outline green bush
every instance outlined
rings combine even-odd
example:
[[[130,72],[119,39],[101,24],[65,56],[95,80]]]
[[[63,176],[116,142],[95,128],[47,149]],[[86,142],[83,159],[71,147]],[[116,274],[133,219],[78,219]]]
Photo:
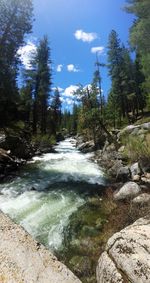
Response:
[[[55,144],[56,142],[55,136],[53,135],[49,136],[51,135],[45,134],[47,135],[42,135],[38,134],[38,135],[32,137],[32,142],[37,145],[40,146],[51,146]]]

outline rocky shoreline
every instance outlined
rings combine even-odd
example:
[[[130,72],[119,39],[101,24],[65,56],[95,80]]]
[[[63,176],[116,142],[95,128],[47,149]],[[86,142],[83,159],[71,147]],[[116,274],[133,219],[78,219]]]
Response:
[[[106,194],[102,198],[101,205],[99,202],[99,206],[104,204],[107,200],[112,208],[105,219],[109,222],[101,226],[100,233],[102,235],[94,239],[93,246],[96,240],[101,248],[97,247],[100,257],[98,262],[96,279],[98,283],[115,282],[124,282],[141,283],[150,281],[150,255],[149,251],[150,245],[150,172],[150,162],[149,157],[144,159],[145,160],[140,159],[133,163],[129,162],[124,153],[126,148],[121,142],[122,136],[126,136],[140,137],[144,140],[146,135],[150,134],[150,123],[143,123],[145,124],[134,126],[129,126],[120,131],[117,131],[117,141],[119,145],[117,149],[115,144],[110,144],[106,141],[103,147],[98,150],[94,150],[94,154],[91,159],[104,169],[108,178],[108,184],[105,190]],[[93,152],[94,146],[93,141],[83,141],[81,136],[79,137],[77,143],[78,149],[84,153]],[[143,240],[143,233],[145,241],[144,244],[146,251],[144,252],[140,247]],[[116,239],[117,245],[111,246],[114,241],[110,239]],[[107,251],[110,250],[114,250],[113,254]],[[136,256],[136,260],[131,256],[132,254]],[[138,232],[138,238],[135,236]],[[91,280],[86,282],[95,282]],[[120,217],[116,214],[120,213]]]
[[[9,135],[1,134],[0,137],[0,182],[4,182],[7,180],[14,178],[20,168],[35,155],[41,155],[45,153],[54,152],[56,152],[55,151],[52,145],[50,145],[49,141],[36,141],[32,142],[30,138],[23,136],[13,135]]]

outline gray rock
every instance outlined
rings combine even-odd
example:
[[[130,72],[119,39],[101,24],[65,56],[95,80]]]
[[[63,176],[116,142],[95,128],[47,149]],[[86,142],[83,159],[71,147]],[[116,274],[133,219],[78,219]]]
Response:
[[[132,164],[130,168],[131,174],[132,179],[133,179],[135,175],[140,175],[141,174],[141,170],[137,161],[136,163]]]
[[[108,282],[121,283],[129,282],[136,283],[146,283],[150,282],[150,218],[141,218],[131,225],[127,227],[118,233],[114,234],[109,240],[106,247],[106,251],[102,254],[99,260],[97,268],[97,283],[110,283]]]
[[[126,135],[127,134],[131,134],[133,131],[134,130],[137,128],[139,128],[139,126],[130,125],[126,127],[119,132],[118,136],[118,140],[120,140],[122,136]]]
[[[143,124],[142,123],[141,128],[148,130],[150,130],[150,122],[148,122]]]
[[[107,253],[108,252],[104,252],[101,256],[98,262],[98,267],[97,265],[96,273],[97,283],[108,283],[112,282],[117,283],[124,283],[122,276],[117,269],[116,265],[115,264],[111,259]]]
[[[144,135],[148,132],[150,131],[150,122],[147,122],[149,123],[145,123],[140,125],[130,125],[126,127],[122,130],[120,132],[118,135],[118,140],[120,140],[123,136],[128,135],[130,134],[135,136],[138,135],[138,136],[143,134]]]
[[[139,161],[139,165],[143,173],[145,173],[150,172],[150,159],[148,156],[144,158],[141,158]]]
[[[84,153],[86,153],[94,151],[95,147],[94,142],[92,141],[87,141],[89,142],[82,143],[82,144],[78,146],[78,149]]]
[[[145,177],[141,177],[141,180],[143,183],[150,184],[150,179]]]
[[[118,150],[119,153],[123,153],[125,149],[125,148],[124,144],[123,146],[121,146]]]
[[[82,283],[65,265],[58,261],[56,257],[42,245],[37,242],[21,227],[12,222],[7,216],[0,212],[0,257],[0,283],[2,278],[2,282],[12,282],[16,283],[20,282],[29,283],[61,283]]]
[[[108,174],[113,177],[116,178],[118,170],[122,167],[123,167],[123,165],[121,160],[116,160],[112,167],[109,169]],[[107,158],[108,165],[110,162],[110,160]],[[105,156],[107,157],[109,156]]]
[[[114,199],[117,200],[131,199],[133,198],[141,192],[140,186],[134,182],[129,182],[122,186],[118,192],[114,194]]]
[[[126,166],[122,167],[124,166],[120,167],[117,171],[116,178],[117,181],[121,181],[124,182],[128,180],[129,180],[130,176],[130,172],[129,167]]]
[[[142,194],[141,194],[132,200],[133,203],[136,204],[150,204],[150,194],[144,193]]]
[[[135,175],[132,177],[132,181],[137,182],[139,182],[141,178],[141,176],[139,175]]]

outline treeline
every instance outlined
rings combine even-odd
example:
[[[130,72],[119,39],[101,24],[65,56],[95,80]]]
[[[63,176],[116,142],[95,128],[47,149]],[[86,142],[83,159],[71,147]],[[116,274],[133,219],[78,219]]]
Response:
[[[24,44],[24,39],[27,34],[31,33],[33,20],[33,5],[32,0],[0,0],[0,128],[6,130],[15,126],[22,129],[27,128],[34,135],[39,134],[44,135],[47,133],[50,135],[55,135],[60,126],[61,118],[61,104],[59,91],[57,89],[52,92],[52,69],[51,52],[48,41],[48,39],[45,35],[39,42],[36,51],[32,54],[30,63],[27,69],[20,68],[21,65],[20,58],[18,51]],[[18,88],[18,78],[20,81],[21,71],[23,74],[23,84],[21,88]]]
[[[18,88],[18,80],[20,73],[20,60],[18,52],[19,48],[23,46],[25,36],[31,33],[33,20],[33,5],[32,0],[0,0],[0,128],[6,129],[18,124],[23,128],[26,127],[33,135],[42,134],[55,135],[61,128],[67,128],[69,132],[75,133],[79,132],[93,138],[95,142],[102,140],[104,132],[111,139],[109,132],[109,128],[115,128],[136,121],[139,115],[143,115],[145,110],[150,109],[150,38],[149,34],[150,26],[150,0],[129,0],[126,9],[127,12],[134,13],[136,18],[130,30],[130,48],[127,48],[120,40],[116,31],[112,30],[109,36],[108,43],[108,61],[106,65],[99,61],[98,55],[95,64],[95,71],[90,85],[85,87],[80,85],[78,91],[75,93],[77,102],[74,105],[72,113],[68,112],[61,113],[61,99],[58,89],[52,90],[52,69],[51,50],[48,43],[48,39],[45,35],[39,42],[36,50],[32,56],[29,69],[23,70],[23,75],[24,79],[22,87]],[[101,80],[101,68],[108,68],[109,75],[111,79],[111,87],[107,101],[102,91]]]
[[[21,120],[23,120],[26,125],[30,126],[34,135],[41,132],[41,135],[45,135],[47,133],[50,135],[55,135],[60,126],[61,118],[61,103],[59,91],[56,87],[53,94],[51,89],[52,83],[52,73],[51,64],[52,66],[50,50],[47,37],[45,35],[44,38],[40,40],[36,50],[34,54],[32,54],[32,60],[30,61],[30,65],[28,69],[24,71],[24,82],[23,86],[20,90],[20,106],[19,111],[21,115]]]
[[[100,63],[97,57],[96,64],[96,69],[90,86],[84,87],[80,86],[75,95],[76,95],[79,102],[75,107],[74,105],[72,116],[67,113],[64,115],[69,117],[68,127],[74,132],[80,132],[89,138],[93,138],[96,144],[102,142],[104,132],[111,140],[108,129],[113,128],[120,127],[126,124],[130,124],[136,121],[140,115],[144,115],[144,111],[150,110],[150,37],[149,33],[150,27],[150,0],[145,0],[141,1],[135,0],[130,0],[125,10],[135,14],[136,18],[130,30],[130,47],[127,48],[121,41],[116,31],[112,30],[109,36],[108,43],[108,48],[107,55],[108,59],[106,64]],[[111,88],[106,102],[101,89],[101,67],[107,67],[111,81]]]

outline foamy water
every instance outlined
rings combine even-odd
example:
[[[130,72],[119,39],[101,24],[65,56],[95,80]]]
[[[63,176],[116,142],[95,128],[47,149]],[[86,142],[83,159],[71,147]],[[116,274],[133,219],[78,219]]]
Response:
[[[82,184],[104,184],[104,179],[103,174],[95,163],[91,162],[90,159],[91,154],[82,154],[75,148],[75,139],[67,139],[55,147],[57,153],[49,153],[39,157],[34,157],[32,161],[27,165],[16,179],[11,182],[0,185],[0,209],[11,216],[16,221],[22,225],[30,234],[39,239],[53,250],[57,250],[61,248],[63,237],[63,230],[68,224],[70,215],[80,207],[86,200],[83,194],[80,194],[78,189],[84,185]]]

